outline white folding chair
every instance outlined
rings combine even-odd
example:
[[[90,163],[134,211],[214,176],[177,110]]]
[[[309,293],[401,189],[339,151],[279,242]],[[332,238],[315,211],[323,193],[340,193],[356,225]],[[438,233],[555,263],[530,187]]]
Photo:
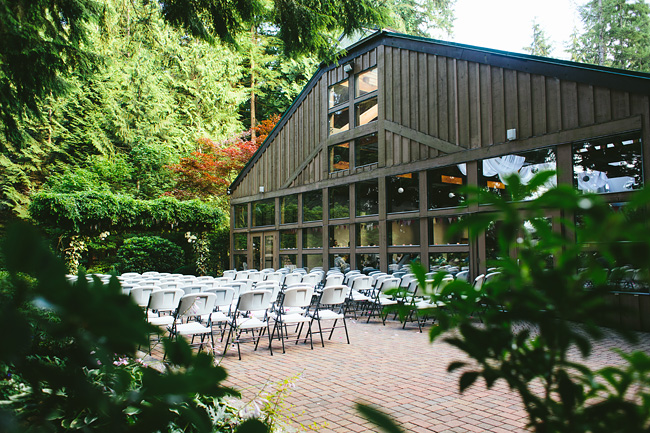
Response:
[[[399,303],[395,296],[386,294],[387,291],[399,289],[401,280],[398,278],[394,278],[386,275],[386,278],[380,278],[377,282],[378,285],[374,291],[370,303],[370,307],[369,309],[367,323],[369,323],[370,318],[374,316],[375,312],[378,312],[383,324],[385,324],[386,317],[388,313],[384,314],[383,310],[387,307],[395,305]]]
[[[311,318],[306,313],[307,308],[311,305],[314,287],[307,285],[301,285],[299,286],[286,288],[281,296],[282,300],[279,306],[276,310],[274,327],[271,337],[271,341],[277,330],[279,337],[282,343],[283,353],[285,353],[285,340],[289,337],[288,332],[288,326],[293,325],[300,326],[299,330],[294,341],[297,343],[300,339],[300,334],[305,323],[308,324],[307,338],[309,336],[311,349],[313,349],[313,339],[311,327]]]
[[[231,287],[226,287],[218,286],[216,287],[208,288],[202,293],[212,293],[216,295],[215,311],[207,315],[202,316],[202,321],[208,321],[212,324],[213,328],[217,325],[221,336],[221,342],[225,334],[225,330],[232,320],[232,310],[234,310],[233,303],[235,299],[235,289]]]
[[[191,337],[190,344],[194,345],[194,338],[200,335],[199,351],[202,350],[206,337],[209,337],[212,344],[212,348],[214,351],[214,341],[212,333],[212,328],[209,316],[214,310],[216,302],[216,295],[213,293],[195,293],[182,296],[180,303],[177,309],[176,319],[174,322],[170,333],[172,338],[178,338],[180,335],[186,338]],[[208,314],[207,324],[201,323],[200,318]]]
[[[129,296],[133,299],[136,304],[144,309],[148,307],[151,294],[155,290],[160,290],[160,288],[156,286],[152,285],[139,285],[134,287],[130,291]]]
[[[259,344],[259,340],[266,331],[269,339],[269,349],[272,356],[271,332],[269,322],[269,311],[271,307],[271,300],[272,292],[269,290],[253,290],[240,295],[237,306],[233,314],[228,335],[226,342],[226,351],[229,346],[230,342],[237,345],[239,359],[241,360],[240,344],[247,342],[254,342],[256,351]],[[259,332],[255,336],[255,330]],[[245,333],[247,337],[241,337]],[[261,314],[251,314],[253,313],[263,313]]]
[[[328,286],[324,287],[315,308],[306,314],[311,318],[311,324],[316,321],[318,325],[318,333],[320,334],[322,347],[324,347],[323,332],[330,330],[328,340],[331,340],[333,333],[338,321],[342,321],[343,327],[345,331],[347,343],[350,344],[349,336],[345,319],[345,303],[348,295],[349,287],[342,285],[336,286]],[[323,329],[321,323],[324,320],[333,320],[331,327]]]

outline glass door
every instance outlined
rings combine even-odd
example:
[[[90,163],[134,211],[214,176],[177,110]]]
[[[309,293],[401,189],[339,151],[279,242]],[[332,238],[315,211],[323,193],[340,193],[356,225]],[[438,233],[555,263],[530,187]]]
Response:
[[[252,262],[254,269],[260,270],[268,268],[277,269],[278,258],[277,243],[278,232],[272,232],[254,233],[252,236]]]

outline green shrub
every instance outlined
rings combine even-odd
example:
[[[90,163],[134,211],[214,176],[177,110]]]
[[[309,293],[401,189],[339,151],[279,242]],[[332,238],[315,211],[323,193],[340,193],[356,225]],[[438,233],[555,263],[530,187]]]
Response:
[[[144,237],[136,237],[125,240],[122,246],[118,249],[117,256],[117,267],[120,272],[143,272],[147,271],[172,272],[184,265],[184,255],[183,251],[180,247],[168,240],[155,236],[146,236]]]

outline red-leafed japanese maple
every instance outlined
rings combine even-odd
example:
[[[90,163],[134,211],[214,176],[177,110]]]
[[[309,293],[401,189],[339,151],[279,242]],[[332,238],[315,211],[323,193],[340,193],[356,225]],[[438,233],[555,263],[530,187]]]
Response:
[[[176,175],[176,186],[169,194],[181,199],[196,199],[209,200],[215,197],[224,195],[227,188],[235,177],[244,167],[279,120],[279,116],[275,115],[247,131],[238,134],[221,142],[215,142],[206,137],[198,139],[199,149],[188,156],[181,159],[179,163],[168,166]],[[253,128],[256,133],[253,139]]]

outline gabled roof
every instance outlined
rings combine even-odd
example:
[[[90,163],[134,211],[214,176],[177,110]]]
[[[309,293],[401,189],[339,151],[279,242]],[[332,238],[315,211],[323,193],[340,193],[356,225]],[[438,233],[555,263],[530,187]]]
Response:
[[[229,195],[235,189],[268,147],[322,76],[331,70],[381,45],[436,55],[540,75],[636,93],[650,94],[650,73],[631,71],[595,65],[511,52],[390,32],[386,31],[379,31],[348,47],[346,55],[334,63],[321,65],[317,71],[283,115],[269,135],[228,188]]]

